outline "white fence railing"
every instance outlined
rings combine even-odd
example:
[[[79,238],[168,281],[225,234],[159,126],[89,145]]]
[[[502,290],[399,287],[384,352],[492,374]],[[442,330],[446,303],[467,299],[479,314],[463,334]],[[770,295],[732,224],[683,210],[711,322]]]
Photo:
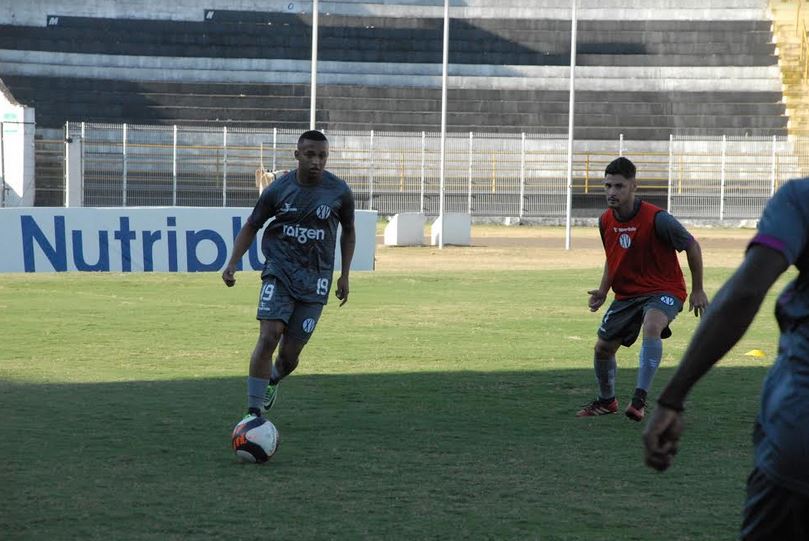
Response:
[[[69,123],[65,135],[83,140],[84,202],[85,206],[252,206],[256,198],[255,170],[291,169],[296,166],[293,154],[300,131],[283,129],[217,128]],[[800,143],[786,137],[748,138],[671,137],[670,141],[580,141],[575,144],[573,176],[574,209],[581,215],[603,207],[601,183],[605,166],[620,154],[632,159],[638,167],[639,196],[667,208],[678,217],[714,220],[750,219],[758,216],[764,203],[782,182],[801,175]],[[566,215],[567,167],[567,140],[565,135],[453,133],[446,135],[445,210],[470,213],[474,216],[505,216],[531,218],[560,218]],[[347,181],[354,191],[358,208],[378,210],[380,214],[420,211],[434,216],[439,210],[439,133],[327,132],[330,143],[328,169]]]

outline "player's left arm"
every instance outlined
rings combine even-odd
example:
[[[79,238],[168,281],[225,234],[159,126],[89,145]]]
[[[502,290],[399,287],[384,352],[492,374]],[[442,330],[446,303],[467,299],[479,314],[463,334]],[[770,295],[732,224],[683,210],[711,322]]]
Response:
[[[678,252],[685,251],[690,272],[692,285],[689,300],[689,311],[693,311],[696,316],[701,316],[708,305],[708,298],[703,287],[703,264],[701,248],[698,242],[685,228],[679,221],[666,211],[659,211],[655,217],[655,231],[659,238]]]
[[[703,288],[703,262],[701,248],[699,242],[694,238],[686,249],[687,260],[691,276],[692,285],[689,300],[689,311],[693,311],[695,316],[700,317],[704,312],[708,305],[708,298]]]
[[[355,209],[353,196],[349,190],[344,202],[341,211],[341,234],[340,238],[341,258],[341,273],[338,279],[335,293],[338,299],[341,301],[339,306],[343,306],[347,302],[350,290],[349,283],[350,268],[355,249],[356,241],[356,232],[354,222]]]

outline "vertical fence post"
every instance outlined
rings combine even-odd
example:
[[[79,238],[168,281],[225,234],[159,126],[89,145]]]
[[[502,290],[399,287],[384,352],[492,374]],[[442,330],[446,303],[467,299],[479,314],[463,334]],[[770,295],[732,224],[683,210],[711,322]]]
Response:
[[[127,145],[127,125],[125,122],[123,125],[122,150],[123,165],[122,178],[122,206],[127,206],[127,182],[128,168]]]
[[[277,171],[276,159],[277,161],[277,128],[273,128],[273,143],[272,166],[272,171]]]
[[[375,165],[374,160],[374,130],[371,130],[370,135],[370,157],[369,180],[369,197],[368,206],[369,210],[373,210],[374,184],[374,169]]]
[[[227,163],[228,159],[227,146],[227,128],[225,125],[223,128],[223,168],[222,191],[222,206],[225,207],[227,202]]]
[[[771,171],[770,194],[771,197],[774,194],[776,185],[777,165],[776,140],[776,135],[772,135]]]
[[[473,132],[469,131],[468,156],[468,214],[472,215],[472,159],[473,153]]]
[[[619,135],[619,157],[623,157],[624,155],[624,134],[622,133],[620,134]]]
[[[0,188],[0,208],[6,207],[6,195],[7,187],[5,169],[5,161],[4,138],[4,122],[0,120],[0,177],[2,177],[2,185]]]
[[[519,217],[521,221],[524,215],[525,201],[525,164],[526,140],[525,133],[521,132],[521,144],[520,177],[520,196]]]
[[[421,165],[420,188],[420,202],[419,211],[420,213],[425,211],[424,205],[425,191],[425,170],[426,148],[426,135],[425,131],[422,131],[421,142]]]
[[[673,134],[670,134],[669,141],[668,173],[667,192],[667,212],[672,213],[672,193],[673,171]]]
[[[726,149],[726,143],[727,139],[726,135],[723,135],[722,140],[721,158],[720,181],[720,197],[719,220],[724,221],[724,209],[725,189]]]
[[[85,148],[86,148],[85,144],[86,138],[85,123],[83,120],[81,123],[81,142],[82,140],[81,149],[81,162],[80,166],[81,176],[81,194],[82,206],[84,206],[85,196]]]
[[[178,130],[177,125],[173,125],[173,133],[172,156],[172,206],[177,206],[177,146]]]

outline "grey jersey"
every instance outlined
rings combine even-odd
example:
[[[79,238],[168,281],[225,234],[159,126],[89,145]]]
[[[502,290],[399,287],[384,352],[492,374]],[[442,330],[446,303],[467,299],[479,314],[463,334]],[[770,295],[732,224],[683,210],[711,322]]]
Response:
[[[272,275],[282,282],[294,298],[302,302],[312,302],[326,304],[332,280],[338,223],[345,227],[353,227],[354,217],[354,200],[350,189],[344,181],[327,171],[323,172],[320,182],[312,187],[297,182],[297,171],[293,170],[275,181],[263,191],[248,220],[254,227],[259,228],[269,219],[274,218],[265,229],[262,241],[262,250],[266,260],[262,276]]]
[[[776,305],[776,316],[781,333],[778,356],[764,383],[759,421],[763,434],[756,448],[756,465],[778,484],[809,497],[809,380],[809,179],[792,180],[779,189],[766,206],[751,244],[765,245],[782,253],[788,263],[796,266],[799,272],[798,277],[786,286],[779,296]]]

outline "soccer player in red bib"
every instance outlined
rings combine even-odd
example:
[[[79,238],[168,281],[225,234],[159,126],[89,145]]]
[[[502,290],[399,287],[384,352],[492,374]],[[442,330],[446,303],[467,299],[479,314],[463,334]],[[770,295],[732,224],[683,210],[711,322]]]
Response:
[[[639,422],[644,418],[647,395],[662,357],[662,339],[671,336],[669,325],[682,309],[687,297],[684,278],[676,253],[685,250],[692,280],[689,310],[700,316],[708,305],[707,296],[703,290],[703,266],[700,246],[694,237],[668,212],[636,197],[636,168],[630,160],[622,157],[611,162],[606,168],[604,183],[608,207],[598,222],[607,259],[599,288],[589,291],[589,309],[595,313],[604,303],[611,288],[616,296],[602,319],[594,352],[594,367],[599,390],[598,398],[580,409],[576,417],[590,417],[616,413],[620,407],[614,390],[617,369],[616,354],[621,345],[630,347],[643,332],[636,387],[631,400],[625,410],[626,417]]]

